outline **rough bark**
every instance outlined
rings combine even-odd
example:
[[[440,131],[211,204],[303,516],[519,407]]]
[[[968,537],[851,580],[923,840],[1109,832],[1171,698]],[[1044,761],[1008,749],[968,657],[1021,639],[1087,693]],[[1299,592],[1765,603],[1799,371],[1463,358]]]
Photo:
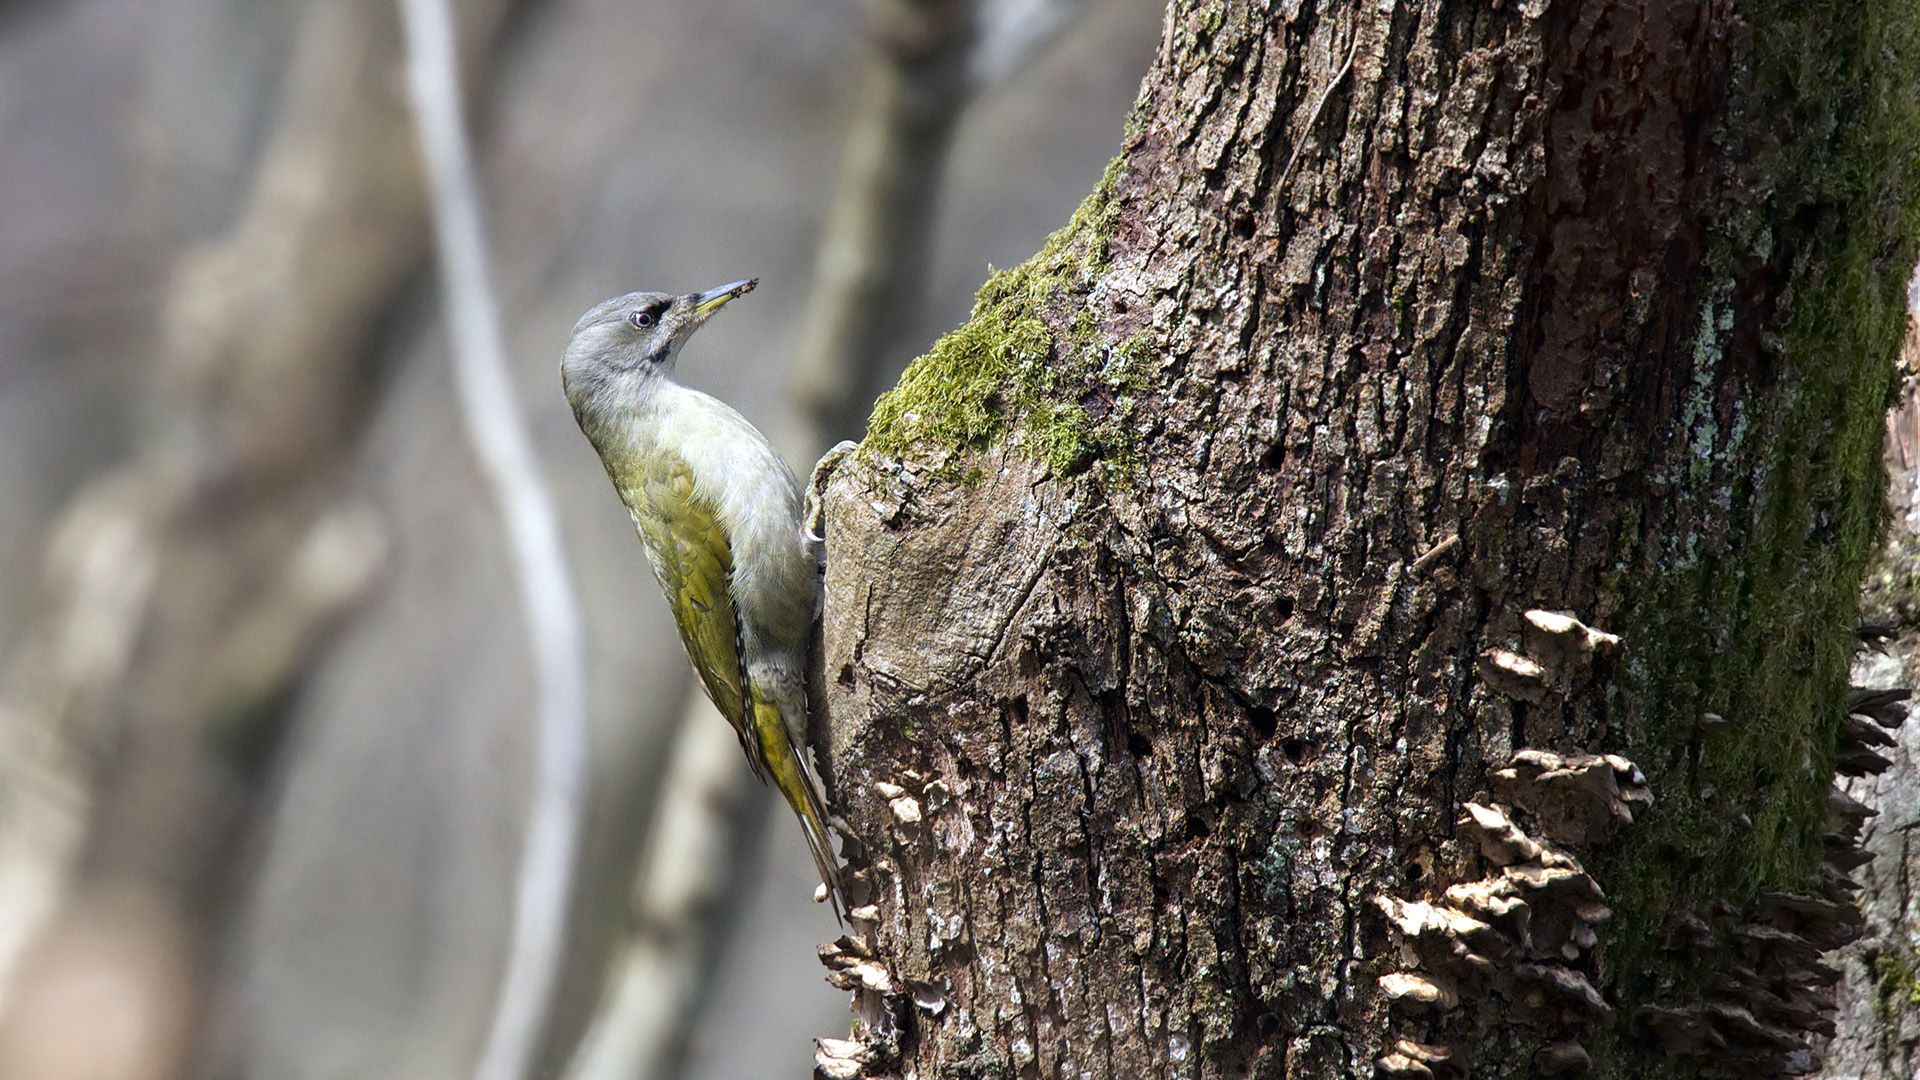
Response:
[[[1870,815],[1862,826],[1861,848],[1873,858],[1855,874],[1863,887],[1857,901],[1865,920],[1862,937],[1825,961],[1844,973],[1836,988],[1836,1033],[1824,1049],[1823,1077],[1911,1077],[1920,1066],[1920,951],[1920,918],[1913,885],[1920,870],[1920,725],[1908,724],[1873,748],[1892,763],[1884,773],[1849,778],[1841,785]],[[1888,537],[1864,592],[1862,622],[1879,641],[1855,661],[1854,679],[1860,685],[1885,688],[1912,687],[1920,680],[1920,521],[1920,456],[1920,393],[1913,380],[1920,367],[1920,323],[1911,324],[1900,363],[1907,380],[1901,404],[1890,417],[1885,458],[1890,477]]]
[[[859,877],[853,935],[822,951],[836,983],[856,989],[857,1037],[823,1044],[821,1069],[833,1076],[1287,1076],[1633,1072],[1655,1061],[1742,1076],[1805,1070],[1824,1022],[1819,957],[1857,925],[1839,874],[1859,832],[1829,821],[1835,755],[1849,761],[1848,678],[1859,579],[1882,515],[1879,439],[1915,238],[1911,5],[1440,3],[1353,8],[1176,3],[1121,158],[1073,223],[1030,262],[987,283],[971,320],[910,369],[828,491],[829,562],[819,695],[830,771]]]

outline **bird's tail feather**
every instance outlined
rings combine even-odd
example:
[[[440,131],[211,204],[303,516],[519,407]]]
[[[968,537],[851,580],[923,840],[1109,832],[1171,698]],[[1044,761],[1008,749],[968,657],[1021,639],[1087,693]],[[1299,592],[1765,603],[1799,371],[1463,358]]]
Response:
[[[795,744],[777,705],[763,700],[754,700],[754,714],[756,731],[768,772],[799,820],[807,843],[820,874],[837,921],[844,922],[846,897],[844,880],[834,854],[826,822],[827,816],[819,778],[806,756],[804,745]]]

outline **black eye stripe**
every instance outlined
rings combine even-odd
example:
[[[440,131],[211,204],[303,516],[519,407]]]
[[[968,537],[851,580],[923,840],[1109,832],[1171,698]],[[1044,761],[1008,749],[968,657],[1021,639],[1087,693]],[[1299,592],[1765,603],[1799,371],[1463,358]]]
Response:
[[[670,305],[671,301],[657,301],[645,308],[629,311],[626,316],[626,321],[636,329],[647,329],[657,324],[660,318]]]

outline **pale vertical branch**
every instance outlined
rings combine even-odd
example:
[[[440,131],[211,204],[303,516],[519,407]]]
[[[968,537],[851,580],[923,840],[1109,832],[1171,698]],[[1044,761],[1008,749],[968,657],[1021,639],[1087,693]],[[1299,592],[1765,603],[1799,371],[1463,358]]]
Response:
[[[469,437],[505,525],[535,668],[537,752],[514,900],[511,935],[497,1004],[476,1073],[480,1080],[518,1080],[527,1074],[542,1034],[559,969],[577,847],[584,785],[586,725],[581,620],[562,552],[557,514],[547,493],[513,393],[482,225],[474,166],[466,137],[451,14],[445,0],[401,0],[409,60],[408,83],[427,169],[454,371]]]
[[[715,973],[721,930],[739,905],[742,862],[766,824],[773,801],[745,768],[732,731],[704,695],[690,694],[678,728],[648,844],[637,875],[627,938],[608,980],[604,1005],[567,1069],[568,1080],[662,1080],[680,1075],[686,1056],[688,1037]]]
[[[1065,27],[1083,7],[1085,0],[980,0],[974,44],[967,63],[968,80],[976,92],[983,90],[1018,70]]]

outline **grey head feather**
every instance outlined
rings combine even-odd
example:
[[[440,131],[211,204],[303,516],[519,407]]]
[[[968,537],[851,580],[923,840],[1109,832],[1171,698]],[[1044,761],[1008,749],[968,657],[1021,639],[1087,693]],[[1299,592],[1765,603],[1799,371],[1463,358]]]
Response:
[[[564,391],[583,427],[618,418],[614,415],[645,403],[662,380],[671,378],[678,352],[697,329],[725,302],[752,289],[756,281],[744,281],[703,292],[684,294],[633,292],[602,301],[583,315],[576,324],[562,357],[561,370]]]
[[[673,331],[673,310],[680,298],[660,293],[634,292],[601,302],[581,317],[576,324],[562,357],[561,372],[567,396],[578,412],[587,399],[610,390],[614,384],[647,382],[670,372],[677,343]]]

